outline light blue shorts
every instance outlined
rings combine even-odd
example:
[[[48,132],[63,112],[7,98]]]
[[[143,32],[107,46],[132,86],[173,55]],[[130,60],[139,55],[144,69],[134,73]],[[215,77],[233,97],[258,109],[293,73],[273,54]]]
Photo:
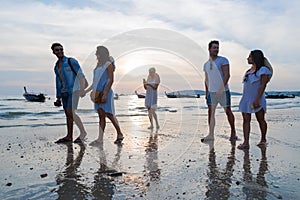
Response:
[[[210,92],[209,91],[208,96],[206,100],[207,105],[217,106],[217,105],[219,102],[222,107],[230,107],[231,105],[231,95],[229,90],[226,91],[225,90],[219,98],[216,97],[216,92]]]

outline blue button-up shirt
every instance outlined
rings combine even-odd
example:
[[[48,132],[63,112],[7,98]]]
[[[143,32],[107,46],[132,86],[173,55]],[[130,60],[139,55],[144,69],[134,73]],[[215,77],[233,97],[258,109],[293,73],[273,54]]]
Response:
[[[77,72],[77,77],[76,75],[71,68],[68,63],[68,59],[65,55],[62,59],[62,66],[61,71],[62,71],[68,94],[72,94],[75,90],[76,91],[80,89],[80,78],[84,77],[84,75],[79,64],[77,60],[73,58],[70,58],[70,61],[74,70]],[[59,75],[58,68],[58,60],[55,65],[54,69],[56,76],[56,96],[57,98],[61,98],[61,96],[62,92],[61,92],[63,85],[62,86],[62,81]]]

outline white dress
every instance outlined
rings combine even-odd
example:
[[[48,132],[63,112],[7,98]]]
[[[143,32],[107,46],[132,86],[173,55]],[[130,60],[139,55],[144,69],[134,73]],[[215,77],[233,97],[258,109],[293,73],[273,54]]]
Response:
[[[150,86],[146,86],[147,90],[146,88],[145,104],[145,106],[148,108],[152,108],[157,109],[157,99],[158,93],[157,95],[157,90],[154,89]],[[152,85],[153,85],[153,86],[157,84],[154,80],[153,82],[147,83]]]
[[[261,110],[263,108],[266,113],[266,101],[264,93],[260,99],[260,106],[257,108],[252,108],[252,105],[258,93],[261,83],[261,76],[263,75],[267,75],[271,76],[272,74],[268,67],[263,66],[255,73],[247,72],[244,77],[243,82],[244,86],[243,87],[243,94],[239,104],[239,108],[240,112],[245,113],[255,113]]]
[[[93,83],[93,90],[104,91],[108,81],[108,76],[107,67],[109,66],[110,62],[107,62],[101,66],[99,66],[94,70]],[[115,115],[114,98],[114,94],[112,89],[110,89],[107,95],[106,102],[104,103],[94,104],[94,108],[97,112],[98,109],[103,109],[105,113],[109,113],[113,115]]]

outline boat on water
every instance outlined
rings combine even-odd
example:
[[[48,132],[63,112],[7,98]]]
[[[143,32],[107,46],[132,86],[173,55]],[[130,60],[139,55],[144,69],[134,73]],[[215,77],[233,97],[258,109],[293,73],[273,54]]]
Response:
[[[180,93],[179,91],[173,92],[169,92],[168,94],[165,90],[165,95],[169,98],[200,98],[200,94],[192,93]]]
[[[119,99],[119,96],[116,92],[114,95],[114,99],[117,100]]]
[[[24,95],[23,93],[24,98],[28,101],[35,102],[45,102],[46,99],[45,94],[41,93],[38,94],[34,93],[28,93],[26,87],[24,87]]]
[[[294,94],[282,93],[283,92],[277,93],[267,93],[266,91],[265,95],[266,94],[265,98],[272,99],[280,99],[291,98],[295,98],[295,95]]]
[[[145,98],[146,95],[143,93],[138,93],[136,90],[135,93],[138,97],[139,98]]]

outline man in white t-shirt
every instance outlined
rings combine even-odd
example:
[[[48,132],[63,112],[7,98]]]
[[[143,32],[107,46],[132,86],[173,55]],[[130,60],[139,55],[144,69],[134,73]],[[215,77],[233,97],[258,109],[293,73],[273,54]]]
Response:
[[[228,82],[230,77],[230,71],[229,62],[227,58],[218,55],[219,51],[219,42],[215,40],[209,43],[208,48],[210,58],[204,65],[203,69],[205,73],[205,82],[206,98],[206,102],[208,106],[208,116],[209,132],[207,136],[201,139],[202,143],[203,142],[211,140],[214,140],[215,116],[215,112],[218,102],[223,107],[225,112],[226,112],[227,118],[231,128],[231,132],[230,141],[236,141],[237,137],[236,136],[235,126],[234,123],[235,119],[233,114],[231,110],[231,98],[230,91],[228,86]]]

